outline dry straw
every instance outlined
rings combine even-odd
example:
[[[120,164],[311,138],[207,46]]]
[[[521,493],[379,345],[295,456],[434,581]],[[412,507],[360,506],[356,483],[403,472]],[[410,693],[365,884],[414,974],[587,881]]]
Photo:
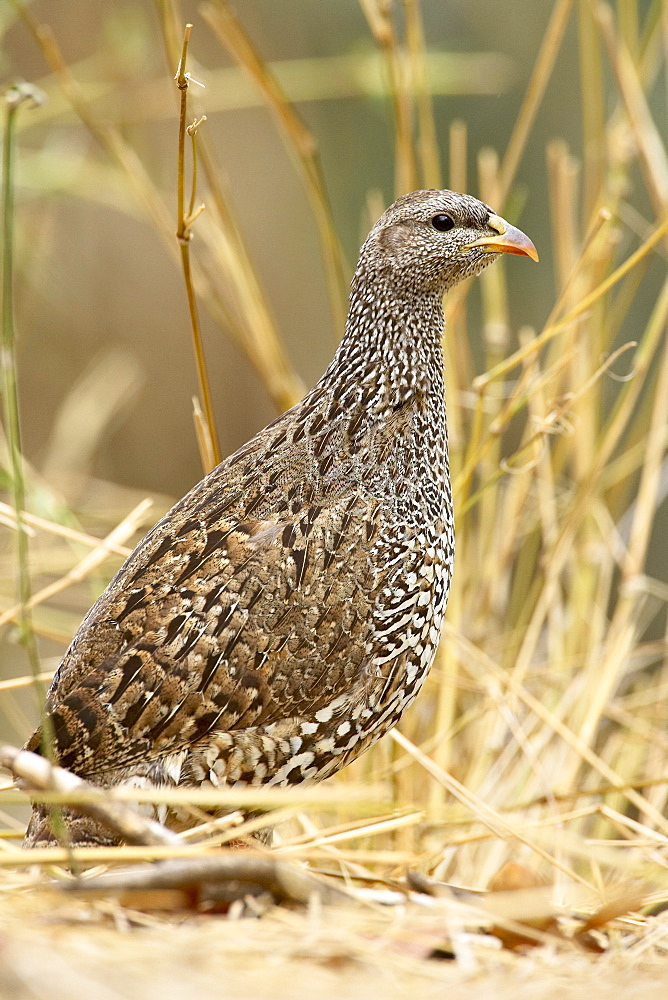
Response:
[[[467,179],[467,128],[464,122],[451,123],[447,176],[442,180],[420,6],[415,0],[401,5],[365,0],[360,4],[383,62],[394,125],[397,192],[423,184],[467,187],[516,221],[518,176],[569,28],[577,32],[580,58],[583,153],[580,158],[560,140],[546,148],[548,191],[529,190],[550,204],[556,295],[542,330],[516,329],[510,314],[503,262],[482,276],[482,329],[469,329],[468,286],[448,299],[447,382],[452,464],[460,543],[444,638],[425,690],[396,732],[327,786],[325,797],[285,802],[277,838],[279,852],[371,884],[416,867],[461,884],[483,887],[508,857],[521,856],[563,888],[586,885],[594,901],[623,879],[643,878],[665,896],[668,836],[665,708],[668,677],[665,628],[666,582],[648,578],[646,566],[665,485],[668,408],[668,278],[648,310],[644,306],[648,277],[668,246],[668,163],[649,91],[666,66],[665,13],[656,1],[631,17],[632,3],[555,2],[513,132],[504,152],[475,151],[478,175]],[[202,241],[192,266],[194,291],[228,335],[246,351],[270,396],[281,409],[298,399],[303,388],[285,353],[239,231],[203,125],[198,135],[200,218],[188,220]],[[319,233],[333,315],[340,328],[345,268],[327,197],[315,138],[297,114],[271,68],[222,0],[203,5],[205,24],[250,77],[274,118],[303,180]],[[37,634],[64,635],[73,622],[48,609],[53,596],[103,564],[109,576],[139,512],[133,512],[98,543],[84,533],[26,514],[22,524],[3,506],[4,523],[38,536],[35,570],[43,571],[70,559],[54,583],[18,605],[6,596],[4,620],[17,621],[29,605]],[[174,256],[178,253],[169,212],[138,156],[114,126],[102,120],[65,62],[51,32],[20,7],[58,86]],[[176,66],[184,26],[175,4],[157,4],[168,58]],[[193,794],[189,804],[217,845],[233,833],[208,829],[203,797]],[[143,847],[94,855],[96,862],[159,856]],[[1,863],[20,862],[9,824],[0,843]],[[360,816],[359,788],[369,784],[382,802]],[[10,718],[20,677],[0,690],[0,707]],[[93,552],[76,556],[66,535]],[[198,850],[188,841],[173,856]]]

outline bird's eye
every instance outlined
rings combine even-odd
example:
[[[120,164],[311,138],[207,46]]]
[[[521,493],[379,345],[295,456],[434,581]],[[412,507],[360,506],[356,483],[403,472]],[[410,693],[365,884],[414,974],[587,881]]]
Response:
[[[446,232],[454,228],[455,224],[454,220],[448,215],[444,214],[440,214],[433,217],[431,221],[432,226],[437,230],[441,232]]]

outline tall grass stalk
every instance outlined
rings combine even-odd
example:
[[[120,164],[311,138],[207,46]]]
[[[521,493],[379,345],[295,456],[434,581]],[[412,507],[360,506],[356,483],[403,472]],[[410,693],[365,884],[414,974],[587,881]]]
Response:
[[[388,92],[392,103],[395,131],[395,192],[397,196],[419,187],[416,152],[413,137],[413,94],[409,87],[405,68],[404,47],[400,42],[393,5],[382,0],[360,0],[360,5],[372,34],[384,58],[388,85]]]
[[[23,83],[9,88],[4,94],[5,108],[5,125],[3,141],[2,173],[2,363],[4,378],[4,405],[7,445],[10,459],[11,481],[16,521],[17,561],[19,592],[19,603],[16,611],[20,640],[26,651],[41,722],[41,751],[49,760],[53,759],[54,736],[52,723],[44,711],[46,689],[42,679],[41,663],[32,617],[33,600],[29,548],[29,535],[24,522],[24,513],[26,505],[26,483],[21,441],[13,299],[14,271],[14,201],[15,133],[17,116],[21,107],[37,107],[45,100],[42,92],[34,85]],[[59,806],[51,807],[53,829],[67,850],[69,840]],[[68,849],[68,857],[76,871],[74,859]]]
[[[203,122],[202,118],[190,125],[186,125],[188,91],[191,81],[186,70],[188,47],[192,25],[188,23],[185,28],[182,50],[175,78],[180,97],[177,182],[177,222],[176,237],[179,247],[188,303],[198,380],[204,408],[205,423],[198,422],[198,441],[205,473],[220,463],[222,457],[214,414],[213,404],[203,345],[199,314],[192,278],[190,251],[191,228],[200,210],[195,208],[197,185],[197,127]],[[187,210],[185,203],[185,157],[186,133],[192,138],[192,171],[191,194]]]
[[[331,310],[335,329],[342,332],[346,317],[347,287],[346,274],[348,270],[332,219],[315,138],[286,97],[278,81],[258,52],[226,0],[210,0],[201,5],[202,15],[219,42],[246,71],[255,84],[278,123],[289,147],[294,152],[297,165],[302,175],[317,226],[321,242]]]
[[[41,667],[31,613],[31,597],[32,591],[29,549],[29,535],[24,520],[26,501],[25,479],[21,441],[13,293],[14,282],[15,144],[16,122],[19,111],[23,108],[39,105],[44,98],[39,89],[29,84],[17,84],[7,89],[3,96],[5,114],[2,155],[2,271],[1,286],[2,308],[2,364],[4,383],[4,411],[6,427],[6,443],[9,456],[16,528],[19,605],[17,611],[20,641],[26,651],[40,712],[45,696],[44,686],[40,679]]]

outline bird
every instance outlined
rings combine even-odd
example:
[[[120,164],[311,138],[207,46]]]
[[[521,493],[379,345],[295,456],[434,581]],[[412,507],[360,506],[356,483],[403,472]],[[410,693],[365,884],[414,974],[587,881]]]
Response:
[[[436,653],[453,572],[454,518],[448,459],[443,367],[444,294],[507,252],[539,260],[532,240],[474,197],[446,190],[413,191],[397,199],[375,223],[362,247],[352,282],[345,332],[327,371],[299,403],[280,415],[195,485],[144,537],[82,621],[50,685],[45,710],[54,762],[99,785],[218,787],[242,785],[280,787],[323,780],[357,758],[398,722],[421,688]],[[118,836],[70,807],[62,811],[70,842],[79,845],[116,845]],[[25,841],[27,847],[58,843],[47,807],[34,802]],[[45,752],[44,722],[25,746],[36,753]]]

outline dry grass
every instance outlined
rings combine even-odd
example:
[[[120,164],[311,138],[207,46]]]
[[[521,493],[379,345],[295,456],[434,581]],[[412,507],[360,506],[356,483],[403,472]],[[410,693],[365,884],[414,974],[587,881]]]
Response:
[[[96,962],[122,939],[127,968],[139,977],[140,955],[150,954],[161,969],[150,983],[140,976],[133,997],[157,996],[162,976],[189,974],[203,996],[224,973],[232,995],[262,994],[261,974],[246,969],[269,951],[275,956],[274,996],[358,994],[380,985],[391,995],[434,995],[444,987],[465,990],[472,974],[493,977],[495,996],[517,996],[529,975],[532,996],[575,995],[593,960],[573,944],[568,922],[621,894],[635,913],[602,920],[606,958],[597,960],[598,995],[651,995],[668,930],[658,911],[668,900],[666,580],[647,575],[648,552],[659,543],[654,520],[665,493],[668,410],[668,278],[668,163],[662,139],[655,81],[667,72],[665,4],[650,3],[641,20],[635,4],[557,0],[506,152],[479,151],[477,179],[467,185],[515,222],[522,198],[515,179],[567,30],[577,30],[580,56],[583,143],[579,158],[558,139],[546,148],[556,294],[543,330],[513,327],[502,261],[482,276],[482,330],[469,329],[468,286],[448,299],[447,387],[459,549],[444,638],[423,694],[396,731],[317,795],[263,803],[279,820],[276,852],[326,871],[350,886],[395,888],[410,869],[470,888],[483,889],[508,859],[527,864],[553,885],[565,941],[548,932],[551,945],[529,960],[498,952],[481,933],[481,913],[453,899],[396,907],[362,898],[343,918],[319,911],[274,912],[252,927],[228,921],[225,936],[204,919],[136,912],[108,900],[55,903],[66,929],[48,929],[44,918],[55,906],[45,876],[27,872],[17,841],[22,825],[9,817],[18,792],[2,792],[7,826],[0,840],[0,917],[10,938],[13,997],[37,995],[29,941],[12,920],[20,912],[59,975],[98,985]],[[302,392],[272,321],[204,131],[199,135],[204,213],[194,224],[200,244],[193,269],[199,299],[248,355],[272,398],[283,408]],[[466,128],[452,123],[448,175],[441,177],[420,5],[406,0],[402,23],[395,5],[363,0],[363,11],[383,58],[396,124],[396,191],[424,184],[466,186]],[[27,518],[33,573],[57,578],[30,599],[36,633],[64,644],[90,600],[80,581],[110,575],[143,512],[128,514],[102,542],[72,528],[71,513],[55,518]],[[278,122],[308,192],[324,254],[333,315],[340,320],[343,260],[330,212],[314,135],[305,127],[269,67],[221,0],[210,0],[203,11],[207,24],[249,74]],[[168,208],[121,132],[102,120],[60,56],[54,38],[31,23],[64,94],[176,256]],[[27,736],[30,726],[14,694],[34,681],[27,675],[2,683],[0,706],[13,731]],[[183,24],[172,3],[157,4],[167,51],[176,67]],[[238,827],[204,828],[200,845],[184,839],[184,853],[211,853],[240,833]],[[165,849],[131,848],[94,855],[100,865],[165,856]],[[204,823],[211,800],[177,791]],[[50,605],[55,593],[79,585],[70,609]],[[3,623],[18,620],[15,595],[5,593]],[[434,948],[453,949],[455,964],[428,959]],[[65,859],[46,852],[30,861],[46,866]],[[142,946],[119,931],[142,926]],[[111,979],[105,996],[123,996],[121,983]],[[1,508],[3,523],[15,525],[10,507]]]

